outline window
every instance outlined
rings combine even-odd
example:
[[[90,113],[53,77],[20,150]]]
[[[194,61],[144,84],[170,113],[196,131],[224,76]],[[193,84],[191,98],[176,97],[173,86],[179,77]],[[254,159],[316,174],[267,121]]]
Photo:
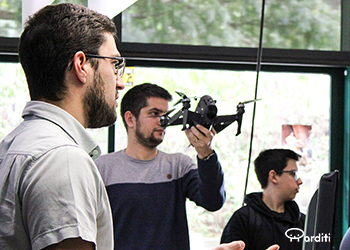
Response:
[[[24,107],[26,103],[30,99],[25,77],[21,65],[18,63],[0,63],[0,117],[1,115],[0,124],[0,141],[19,124],[22,120],[21,115]]]
[[[261,150],[271,148],[282,148],[282,126],[287,125],[302,125],[311,128],[311,133],[305,142],[304,149],[294,149],[304,156],[304,161],[299,165],[300,175],[303,182],[296,199],[302,211],[306,212],[308,202],[315,189],[321,175],[329,171],[329,136],[330,78],[328,74],[261,72],[258,90],[258,98],[262,99],[256,103],[256,110],[252,157],[252,162]],[[214,137],[214,147],[218,154],[225,173],[225,183],[227,194],[227,200],[222,209],[214,213],[208,212],[191,202],[187,202],[188,216],[192,247],[204,246],[208,245],[214,246],[219,240],[223,229],[233,212],[242,205],[244,194],[245,179],[248,165],[248,157],[252,119],[253,103],[249,103],[244,106],[246,112],[243,116],[242,133],[236,137],[237,127],[236,121]],[[174,91],[184,92],[188,97],[201,96],[207,94],[217,101],[218,115],[235,114],[237,103],[254,99],[256,73],[247,71],[209,70],[134,67],[127,70],[131,73],[125,77],[133,78],[136,85],[145,82],[155,83],[166,88],[174,96],[170,106],[181,98]],[[195,159],[196,153],[192,147],[188,147],[189,143],[180,126],[169,126],[167,130],[164,141],[158,148],[166,152],[182,152]],[[119,114],[115,135],[115,152],[125,148],[127,141],[126,133]],[[247,193],[262,190],[255,176],[254,167],[251,161]],[[195,109],[197,102],[191,98],[191,110]],[[130,87],[120,92],[121,96],[119,102]]]
[[[10,37],[14,38],[19,37],[22,31],[22,0],[4,0],[0,2],[0,37]],[[80,4],[87,6],[87,0],[56,0],[51,2],[53,4],[57,4],[66,2]],[[34,1],[30,2],[29,0],[24,0],[28,2],[31,6],[40,4],[41,5],[45,4],[45,1],[42,1],[42,3],[38,3],[38,1]]]
[[[30,99],[28,88],[26,82],[25,76],[21,66],[19,63],[0,63],[0,118],[0,141],[18,125],[22,120],[21,116],[24,108],[26,104]],[[102,153],[107,153],[107,148],[108,128],[104,128],[100,129],[90,129],[88,130],[91,135],[97,142],[101,148]]]
[[[122,13],[122,42],[139,43],[148,43],[215,46],[230,47],[258,47],[259,41],[262,1],[242,0],[228,1],[224,0],[218,1],[211,0],[179,1],[139,0]],[[316,50],[340,50],[340,35],[341,15],[340,0],[311,0],[289,1],[272,0],[266,2],[265,10],[263,48],[303,49]]]
[[[133,77],[136,84],[150,82],[158,84],[169,90],[174,99],[173,103],[179,98],[174,91],[179,90],[190,96],[210,95],[217,100],[218,115],[235,113],[237,102],[254,99],[255,72],[245,71],[246,62],[252,62],[256,57],[255,50],[246,48],[258,48],[261,1],[225,0],[162,1],[156,0],[139,0],[134,4],[121,14],[121,43],[120,50],[123,55],[128,57],[128,64],[137,57],[142,59],[135,64]],[[281,147],[284,137],[282,133],[283,126],[300,125],[311,127],[311,156],[300,172],[301,177],[304,182],[296,199],[303,211],[321,174],[328,171],[330,163],[341,168],[348,159],[342,152],[344,135],[342,128],[344,107],[335,100],[332,101],[332,158],[330,154],[329,135],[330,114],[330,76],[326,74],[261,72],[257,96],[263,100],[256,102],[256,110],[252,158],[253,161],[261,149],[272,147]],[[286,50],[263,50],[263,62],[272,63],[348,66],[347,52],[338,53],[330,51],[340,51],[340,0],[312,0],[284,1],[274,0],[266,2],[263,44],[263,48],[273,48]],[[203,238],[210,237],[206,244],[212,243],[216,245],[222,229],[235,209],[241,206],[244,194],[244,180],[248,164],[248,154],[253,104],[247,104],[243,119],[242,134],[235,137],[237,123],[231,125],[215,137],[215,145],[225,172],[227,195],[227,202],[219,212],[207,213],[188,201],[189,221],[193,247],[202,245],[205,250]],[[29,98],[24,76],[19,63],[0,63],[0,140],[20,122],[22,109]],[[223,68],[231,68],[231,62],[244,62],[238,67],[244,71],[202,70],[149,68],[139,66],[155,62],[146,57],[159,58],[157,51],[166,52],[165,59],[173,66],[171,58],[194,60],[209,60],[230,61]],[[0,3],[0,37],[19,37],[21,30],[21,0],[5,0]],[[188,148],[188,141],[179,126],[168,127],[166,138],[159,148],[165,151],[181,151],[195,158],[194,148]],[[116,126],[115,151],[126,147],[126,133],[119,114]],[[103,153],[107,153],[107,128],[90,130],[92,135],[101,147]],[[348,226],[346,212],[337,217],[337,224],[345,228],[335,233],[335,246]],[[343,99],[343,77],[341,74],[332,87],[333,97]],[[247,193],[260,189],[251,163],[250,168]],[[168,47],[161,44],[192,45],[205,45],[213,47],[190,46]],[[240,47],[234,53],[221,47]],[[14,39],[11,48],[16,48],[18,40]],[[88,5],[86,0],[71,1]],[[2,43],[5,53],[9,51],[6,44]],[[305,49],[314,51],[295,51],[290,49]],[[121,92],[120,100],[129,87]],[[188,50],[195,50],[195,58]],[[197,105],[192,98],[192,109]],[[348,207],[343,199],[341,206]],[[344,178],[344,184],[348,184],[348,179]],[[179,67],[186,67],[187,61]],[[53,3],[67,2],[58,0]],[[174,49],[177,56],[173,57]],[[237,180],[237,175],[243,177]]]

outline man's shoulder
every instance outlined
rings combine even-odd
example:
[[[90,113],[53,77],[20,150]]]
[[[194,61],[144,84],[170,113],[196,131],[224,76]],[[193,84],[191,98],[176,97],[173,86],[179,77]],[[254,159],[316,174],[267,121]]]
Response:
[[[233,216],[241,216],[246,217],[251,213],[256,213],[256,211],[251,206],[247,205],[244,205],[238,209],[234,212]]]
[[[46,126],[37,126],[38,124],[35,125],[23,123],[7,136],[4,139],[1,143],[0,148],[1,154],[5,153],[10,154],[18,154],[31,155],[34,157],[39,157],[47,152],[60,147],[61,146],[73,146],[77,147],[77,144],[61,129],[56,126],[50,124]]]
[[[97,158],[96,161],[103,161],[111,159],[116,159],[120,157],[124,154],[124,150],[120,150],[118,151],[105,154],[102,155]]]
[[[159,156],[160,158],[164,158],[176,160],[184,160],[188,161],[193,159],[189,156],[183,153],[179,152],[173,153],[169,153],[159,150]]]

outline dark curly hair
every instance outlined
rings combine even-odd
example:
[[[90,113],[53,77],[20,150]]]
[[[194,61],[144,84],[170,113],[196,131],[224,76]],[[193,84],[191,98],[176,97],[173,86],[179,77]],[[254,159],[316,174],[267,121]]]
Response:
[[[19,57],[26,76],[31,99],[36,100],[43,98],[53,101],[59,101],[64,97],[66,90],[64,79],[67,68],[77,51],[82,51],[86,53],[97,54],[100,47],[106,39],[104,34],[109,33],[116,37],[116,28],[114,23],[106,16],[89,9],[81,5],[65,3],[66,4],[50,5],[46,6],[30,17],[20,38],[19,43]],[[93,67],[97,68],[98,64],[95,60],[95,64],[91,62]]]
[[[268,176],[270,171],[275,170],[279,176],[282,173],[278,173],[286,167],[289,159],[292,159],[298,161],[300,157],[300,155],[291,150],[287,149],[269,149],[261,152],[254,162],[255,168],[255,172],[260,183],[262,188],[265,189],[268,183]]]
[[[148,105],[148,98],[153,97],[163,98],[168,101],[172,100],[171,94],[164,88],[154,84],[148,83],[142,83],[144,84],[137,85],[130,89],[124,96],[121,102],[121,117],[122,115],[124,125],[127,131],[127,126],[124,115],[129,110],[137,119],[139,116],[140,110]]]

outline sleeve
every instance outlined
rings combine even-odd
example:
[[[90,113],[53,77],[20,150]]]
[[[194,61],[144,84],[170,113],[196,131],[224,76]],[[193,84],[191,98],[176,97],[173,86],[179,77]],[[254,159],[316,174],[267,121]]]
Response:
[[[224,204],[226,195],[224,187],[224,175],[217,155],[214,151],[214,155],[207,160],[202,160],[197,158],[198,164],[198,169],[190,171],[186,177],[187,196],[198,205],[210,211],[215,211],[221,208]]]
[[[83,240],[93,242],[97,245],[97,229],[100,222],[99,217],[104,216],[108,218],[104,212],[103,206],[109,206],[108,199],[103,197],[104,191],[104,186],[97,169],[92,160],[85,151],[75,146],[64,146],[52,150],[39,158],[35,162],[27,171],[24,177],[20,190],[20,197],[23,207],[22,211],[25,225],[29,228],[27,228],[33,249],[40,249],[59,242],[65,239],[70,238],[81,237]],[[103,227],[101,230],[107,232]]]
[[[303,229],[304,229],[306,220],[306,215],[305,214],[300,212],[300,225],[301,223],[300,228]]]
[[[228,222],[225,227],[222,234],[220,243],[228,243],[236,240],[240,240],[244,241],[246,245],[245,249],[249,249],[249,232],[248,227],[249,219],[249,215],[247,211],[246,207],[242,207],[233,214]]]

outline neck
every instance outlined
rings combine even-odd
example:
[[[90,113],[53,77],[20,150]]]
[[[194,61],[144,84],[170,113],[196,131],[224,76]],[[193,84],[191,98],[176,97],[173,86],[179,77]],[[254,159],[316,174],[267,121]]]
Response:
[[[271,192],[271,190],[267,189],[266,188],[263,192],[262,199],[269,209],[276,212],[281,213],[285,212],[285,209],[284,202],[279,199],[278,195],[276,195],[276,192]]]
[[[76,119],[77,119],[79,123],[80,123],[86,128],[84,113],[83,107],[80,102],[76,99],[70,99],[66,98],[60,101],[52,101],[42,98],[38,100],[41,101],[46,102],[59,107],[67,112],[71,115]]]
[[[155,146],[155,148],[151,148],[145,147],[141,145],[138,143],[130,143],[128,140],[128,144],[125,150],[125,153],[129,156],[135,159],[144,160],[149,160],[153,159],[157,156],[158,152],[158,150]]]

